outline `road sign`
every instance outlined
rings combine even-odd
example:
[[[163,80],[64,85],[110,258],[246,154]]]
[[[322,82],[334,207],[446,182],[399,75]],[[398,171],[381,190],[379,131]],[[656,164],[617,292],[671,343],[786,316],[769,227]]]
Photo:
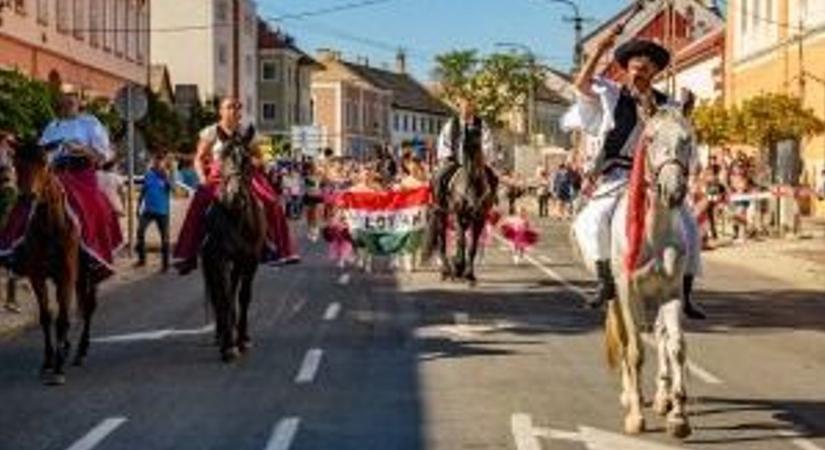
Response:
[[[304,156],[317,157],[323,147],[323,134],[321,128],[316,126],[293,126],[291,132],[291,147],[300,151]]]
[[[116,95],[114,105],[115,110],[121,118],[123,120],[139,121],[148,113],[148,99],[146,95],[145,87],[130,83],[121,88]]]

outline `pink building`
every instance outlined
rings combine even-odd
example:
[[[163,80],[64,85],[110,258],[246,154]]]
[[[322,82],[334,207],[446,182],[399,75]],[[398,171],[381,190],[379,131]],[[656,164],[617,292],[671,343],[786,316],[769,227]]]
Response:
[[[35,78],[59,84],[72,84],[85,90],[89,95],[110,97],[125,83],[130,81],[143,85],[147,82],[149,58],[149,34],[150,6],[146,0],[12,0],[9,7],[0,12],[0,67],[17,70]]]

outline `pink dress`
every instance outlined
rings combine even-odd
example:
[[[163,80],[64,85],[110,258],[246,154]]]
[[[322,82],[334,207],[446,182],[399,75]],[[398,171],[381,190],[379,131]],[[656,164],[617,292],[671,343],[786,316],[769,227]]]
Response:
[[[339,219],[333,219],[329,224],[322,229],[322,235],[324,239],[328,244],[328,255],[330,260],[336,262],[350,262],[354,260],[353,241],[347,225],[345,222]]]
[[[502,223],[501,228],[503,236],[513,245],[516,250],[523,251],[528,249],[535,245],[538,240],[538,234],[531,226],[528,220],[518,216],[512,216],[505,219]]]

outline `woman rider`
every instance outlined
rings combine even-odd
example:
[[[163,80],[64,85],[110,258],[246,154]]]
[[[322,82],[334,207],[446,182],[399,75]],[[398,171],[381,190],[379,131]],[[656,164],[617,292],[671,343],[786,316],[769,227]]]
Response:
[[[201,131],[194,161],[194,168],[201,182],[191,203],[174,250],[175,265],[181,274],[185,274],[197,267],[197,256],[206,233],[204,217],[207,210],[216,197],[220,176],[219,160],[221,151],[226,143],[219,138],[218,128],[222,130],[227,137],[241,132],[242,104],[232,96],[222,99],[219,112],[219,122]],[[264,208],[268,225],[267,234],[267,245],[268,255],[262,255],[266,262],[283,263],[294,262],[298,259],[290,237],[288,225],[277,195],[268,181],[260,163],[257,165],[252,181],[253,192]]]

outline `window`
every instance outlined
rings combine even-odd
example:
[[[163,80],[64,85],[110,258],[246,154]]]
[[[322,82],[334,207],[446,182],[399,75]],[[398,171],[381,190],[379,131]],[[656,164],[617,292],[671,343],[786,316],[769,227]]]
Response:
[[[245,58],[246,72],[247,78],[253,78],[254,76],[253,58],[251,55],[247,54]]]
[[[261,70],[261,81],[278,81],[278,66],[276,62],[272,61],[267,61],[262,63]]]
[[[774,20],[773,1],[774,0],[766,0],[766,11],[765,16],[768,21],[772,21]]]
[[[228,60],[228,52],[226,44],[222,43],[218,43],[218,63],[221,65],[226,65]]]
[[[246,110],[246,114],[251,115],[254,113],[253,109],[253,105],[251,96],[247,95],[245,104]]]
[[[752,16],[752,25],[754,30],[756,30],[760,27],[761,23],[759,22],[764,19],[761,17],[762,11],[760,7],[760,0],[752,0],[753,4],[751,18]]]
[[[270,122],[276,121],[277,115],[276,104],[273,102],[262,102],[262,117],[263,121]]]
[[[228,3],[222,0],[216,3],[216,22],[229,22]]]
[[[149,36],[149,18],[146,12],[147,5],[145,3],[140,9],[138,16],[138,23],[137,46],[136,53],[137,61],[141,62],[145,61]]]
[[[37,0],[37,19],[40,24],[47,25],[49,21],[49,6],[50,0]]]
[[[115,33],[112,29],[114,28],[116,23],[114,14],[115,10],[112,4],[113,0],[103,0],[102,4],[103,8],[101,14],[103,18],[103,26],[104,30],[103,37],[103,49],[110,52],[113,46]]]
[[[90,0],[89,11],[89,42],[92,47],[97,47],[100,45],[101,31],[102,26],[101,21],[101,6],[102,0]]]
[[[746,34],[748,30],[748,2],[751,0],[740,0],[740,10],[741,33]]]
[[[408,118],[407,114],[403,115],[403,125],[402,127],[404,132],[407,132],[409,129]]]
[[[25,15],[27,11],[27,9],[26,0],[14,0],[14,8],[17,13]]]
[[[137,28],[137,10],[136,6],[132,0],[126,0],[126,30],[125,34],[126,42],[126,57],[130,60],[136,60],[137,51],[137,38],[138,34],[136,30]]]
[[[396,131],[400,131],[400,118],[398,114],[396,112],[393,116],[393,129]]]
[[[73,34],[76,39],[84,39],[84,30],[86,27],[84,4],[85,2],[82,0],[74,0],[73,16]]]
[[[411,119],[411,130],[413,133],[417,132],[418,126],[418,119],[416,116],[412,116]]]
[[[253,22],[254,24],[252,15],[248,14],[247,14],[244,19],[244,31],[248,36],[252,36],[254,33]]]
[[[125,8],[121,1],[117,0],[113,0],[112,7],[113,21],[112,25],[114,29],[113,33],[114,47],[115,52],[118,56],[122,55],[125,46],[123,38],[125,37],[124,29]]]

